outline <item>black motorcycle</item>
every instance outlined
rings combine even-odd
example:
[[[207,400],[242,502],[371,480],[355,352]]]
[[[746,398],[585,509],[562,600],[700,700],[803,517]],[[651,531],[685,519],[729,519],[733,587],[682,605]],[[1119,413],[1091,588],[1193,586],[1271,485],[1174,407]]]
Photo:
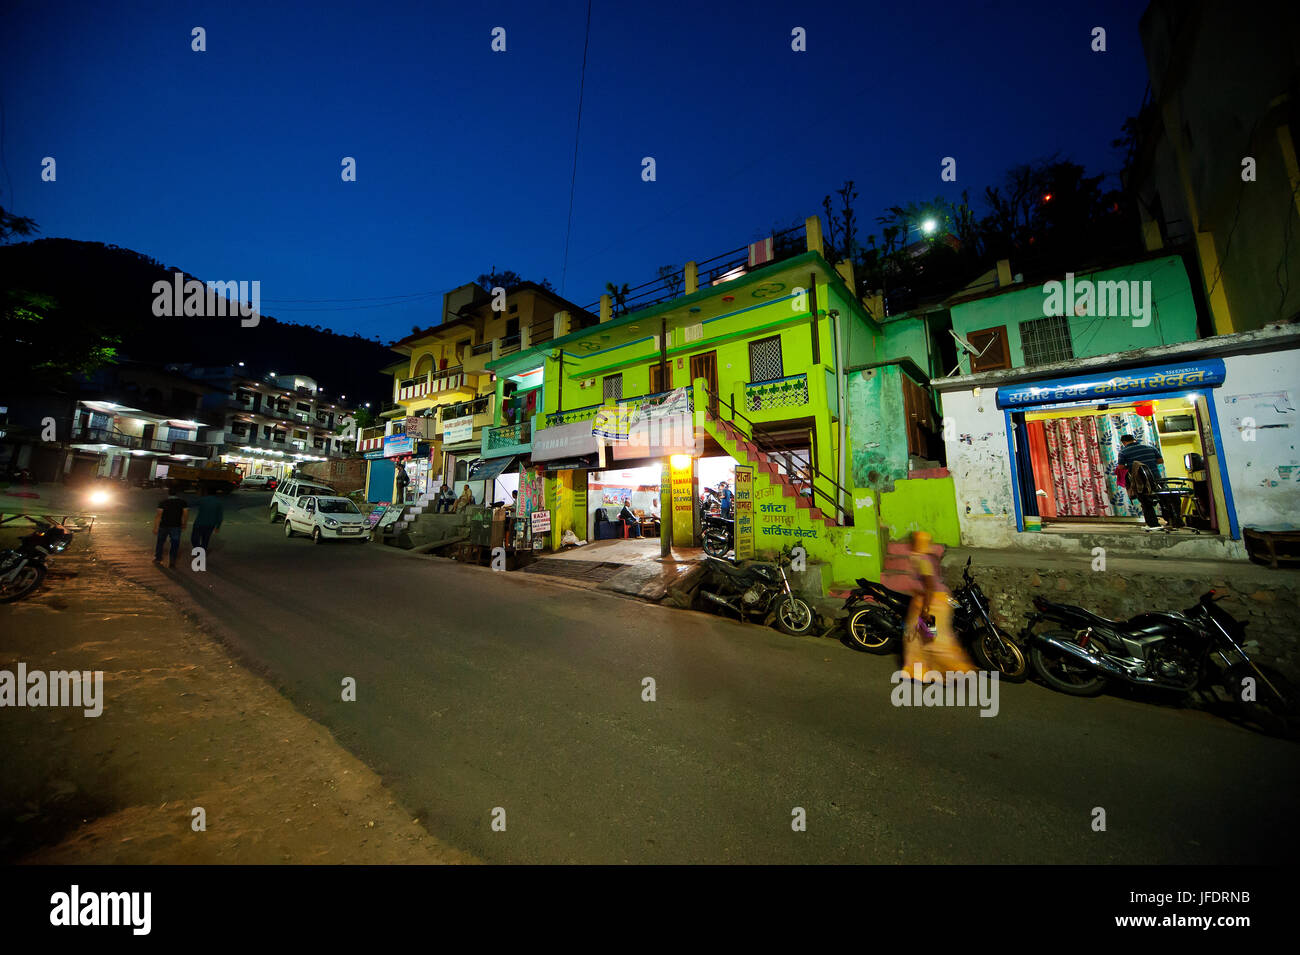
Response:
[[[775,623],[776,627],[789,635],[803,635],[811,632],[816,617],[807,602],[793,593],[785,569],[789,561],[788,555],[782,554],[777,563],[750,562],[743,567],[722,558],[706,556],[704,564],[708,578],[699,590],[700,603],[705,609],[724,608],[738,615],[740,619],[760,619],[766,626]]]
[[[891,590],[878,583],[859,577],[856,588],[851,591],[842,608],[851,612],[844,620],[849,644],[853,649],[875,654],[889,654],[898,650],[906,616],[912,599],[910,595]]]
[[[703,548],[706,554],[715,557],[723,557],[734,548],[734,520],[715,514],[706,514],[702,515],[702,530]]]
[[[21,538],[17,548],[0,550],[0,602],[12,602],[33,593],[47,574],[47,560],[51,555],[65,550],[73,538],[73,531],[65,522],[57,522],[49,518],[18,515],[8,520],[25,519],[35,525],[35,531]]]
[[[1028,661],[1022,648],[1001,630],[993,620],[987,598],[970,573],[971,557],[963,567],[963,582],[952,593],[953,611],[952,622],[954,631],[968,649],[977,665],[982,669],[997,672],[1008,681],[1021,682],[1028,677]],[[848,645],[864,652],[881,654],[897,652],[901,644],[906,617],[912,597],[860,578],[858,584],[844,605],[845,609],[859,608],[847,618]]]
[[[1285,678],[1269,667],[1253,662],[1243,648],[1245,626],[1217,604],[1223,597],[1210,590],[1186,611],[1142,613],[1126,621],[1109,620],[1076,606],[1055,603],[1040,596],[1034,598],[1035,611],[1029,615],[1022,637],[1029,642],[1031,666],[1046,685],[1065,694],[1090,697],[1102,693],[1111,682],[1187,694],[1222,687],[1238,716],[1276,735],[1293,735],[1297,730],[1296,693]],[[1035,630],[1046,622],[1052,629]]]

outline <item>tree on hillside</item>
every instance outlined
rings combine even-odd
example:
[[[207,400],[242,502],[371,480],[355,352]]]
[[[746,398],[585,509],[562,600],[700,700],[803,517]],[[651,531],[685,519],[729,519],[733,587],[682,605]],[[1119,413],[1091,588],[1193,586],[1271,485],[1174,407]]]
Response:
[[[20,271],[5,268],[0,284],[8,286],[0,297],[0,337],[6,356],[6,383],[17,392],[56,384],[72,376],[89,375],[103,365],[114,361],[120,338],[102,329],[92,316],[69,316],[60,310],[60,303],[54,294],[13,286]],[[7,244],[13,236],[29,236],[39,231],[33,219],[15,215],[0,206],[0,244]]]
[[[4,207],[0,206],[0,243],[7,243],[14,236],[31,236],[34,232],[39,231],[34,220],[9,213]]]
[[[528,281],[512,270],[499,270],[493,265],[489,272],[479,275],[474,283],[488,291],[499,286],[509,292]],[[539,282],[534,283],[552,292],[556,292],[549,280],[544,278]]]

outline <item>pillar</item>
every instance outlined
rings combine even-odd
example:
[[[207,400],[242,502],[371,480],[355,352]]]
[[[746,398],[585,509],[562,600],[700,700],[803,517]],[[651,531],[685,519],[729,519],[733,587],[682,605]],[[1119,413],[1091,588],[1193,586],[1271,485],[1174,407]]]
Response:
[[[824,245],[820,218],[815,215],[807,218],[805,223],[807,251],[814,251],[824,255]]]

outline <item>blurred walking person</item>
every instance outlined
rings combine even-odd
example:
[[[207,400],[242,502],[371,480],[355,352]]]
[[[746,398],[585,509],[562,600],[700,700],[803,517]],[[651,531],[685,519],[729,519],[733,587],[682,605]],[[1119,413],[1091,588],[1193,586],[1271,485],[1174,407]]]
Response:
[[[188,521],[188,502],[177,493],[179,485],[174,482],[169,485],[171,493],[159,503],[155,516],[154,527],[156,542],[154,563],[162,563],[164,540],[170,540],[170,550],[169,567],[175,567],[182,532]]]
[[[911,551],[908,556],[908,569],[918,591],[913,598],[906,618],[903,637],[903,672],[908,678],[923,682],[938,679],[945,682],[950,674],[973,672],[977,669],[952,631],[952,607],[950,593],[941,576],[938,558],[929,533],[917,530],[911,536]]]
[[[224,506],[215,489],[210,487],[205,490],[197,506],[191,538],[191,546],[208,549],[212,535],[218,530],[223,522]]]

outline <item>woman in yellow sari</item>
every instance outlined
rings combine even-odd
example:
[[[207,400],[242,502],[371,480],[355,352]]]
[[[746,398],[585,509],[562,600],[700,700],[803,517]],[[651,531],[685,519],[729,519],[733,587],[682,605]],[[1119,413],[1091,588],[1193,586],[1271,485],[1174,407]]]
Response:
[[[913,597],[905,622],[903,638],[903,674],[909,678],[924,682],[937,679],[943,682],[949,673],[973,672],[977,669],[951,630],[952,608],[950,592],[943,581],[929,533],[917,530],[911,536],[911,552],[908,556],[909,568],[921,590]]]

